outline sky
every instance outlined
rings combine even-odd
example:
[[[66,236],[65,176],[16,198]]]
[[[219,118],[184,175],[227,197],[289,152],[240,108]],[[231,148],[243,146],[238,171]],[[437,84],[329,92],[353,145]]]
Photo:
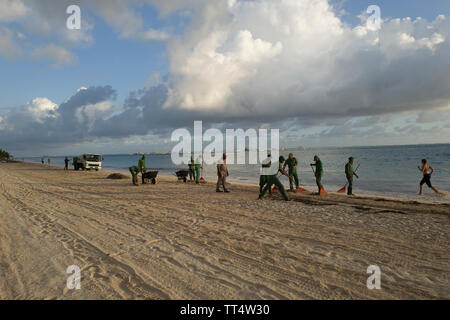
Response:
[[[220,129],[277,128],[281,133],[280,145],[284,147],[304,147],[438,143],[450,143],[450,0],[440,0],[247,0],[0,0],[0,147],[18,156],[62,155],[88,152],[115,153],[171,151],[171,132],[179,128],[193,129],[193,120],[202,120],[205,129],[212,127]],[[81,11],[81,29],[67,29],[67,7],[77,4]],[[373,12],[367,13],[367,7],[377,4],[381,15],[379,28],[370,27]]]

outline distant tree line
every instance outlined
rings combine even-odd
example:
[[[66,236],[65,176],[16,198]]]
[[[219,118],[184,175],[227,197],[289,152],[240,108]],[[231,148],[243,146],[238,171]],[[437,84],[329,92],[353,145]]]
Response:
[[[10,154],[6,151],[2,149],[0,149],[0,160],[6,159],[9,160],[11,158]]]

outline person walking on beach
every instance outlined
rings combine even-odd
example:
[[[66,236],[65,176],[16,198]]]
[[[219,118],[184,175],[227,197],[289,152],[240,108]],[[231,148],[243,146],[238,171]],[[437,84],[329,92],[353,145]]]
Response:
[[[190,161],[188,165],[189,165],[189,179],[191,182],[194,181],[195,177],[195,165],[194,158],[192,155]]]
[[[268,180],[263,190],[260,194],[258,199],[262,199],[266,193],[267,191],[271,189],[273,185],[277,186],[279,190],[285,201],[289,201],[289,197],[288,197],[284,187],[277,177],[279,171],[282,175],[286,175],[289,179],[289,176],[282,167],[282,163],[283,164],[285,160],[283,156],[279,156],[279,165],[278,169],[275,174],[269,175],[268,176]]]
[[[267,156],[267,158],[263,160],[262,165],[260,179],[259,183],[260,191],[259,189],[260,194],[262,193],[264,186],[268,183],[268,179],[269,175],[267,175],[267,168],[270,168],[272,159],[271,160],[271,155],[270,152]],[[268,190],[270,195],[272,195],[272,191],[271,188]]]
[[[226,179],[229,175],[229,174],[226,162],[226,155],[224,152],[222,159],[217,165],[217,173],[218,177],[216,189],[216,192],[222,192],[220,188],[221,184],[223,188],[223,192],[227,193],[231,192],[226,188]]]
[[[51,162],[51,159],[49,157],[47,161],[49,166],[50,166]]]
[[[435,193],[440,194],[441,192],[431,185],[431,176],[435,170],[428,164],[426,159],[422,159],[421,162],[422,162],[422,166],[419,165],[418,168],[423,174],[423,178],[420,182],[420,188],[419,195],[422,195],[423,189],[423,185],[425,184],[435,192]]]
[[[323,166],[322,162],[318,156],[316,155],[315,154],[314,159],[315,163],[311,163],[310,165],[316,167],[315,174],[316,183],[318,187],[318,194],[320,195],[322,190],[324,190],[321,180],[323,176]]]
[[[67,171],[68,170],[69,160],[67,156],[66,156],[64,160],[65,164],[64,170]]]
[[[196,159],[194,164],[195,168],[195,183],[198,184],[199,184],[201,171],[202,167],[202,160],[201,160],[199,155]]]
[[[44,158],[41,158],[41,162],[43,166],[44,164]]]
[[[145,182],[144,175],[146,172],[146,158],[144,154],[141,159],[138,162],[138,167],[140,174],[141,172],[142,178],[142,184],[146,184]]]
[[[353,183],[353,176],[356,176],[359,180],[359,176],[357,175],[355,170],[353,169],[354,157],[350,157],[348,162],[345,166],[345,173],[347,178],[348,184],[348,188],[347,195],[349,195],[349,196],[353,195],[352,191]]]
[[[290,187],[290,191],[292,192],[296,192],[296,191],[299,187],[299,180],[297,172],[298,162],[296,158],[294,157],[292,153],[290,153],[287,160],[286,159],[283,169],[284,171],[287,165],[288,166],[288,170]],[[293,185],[294,179],[295,181],[296,188],[294,191]]]

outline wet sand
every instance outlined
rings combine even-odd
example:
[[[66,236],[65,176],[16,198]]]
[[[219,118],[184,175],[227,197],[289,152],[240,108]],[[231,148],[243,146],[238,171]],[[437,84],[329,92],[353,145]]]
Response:
[[[197,185],[177,182],[175,177],[161,177],[156,185],[131,186],[131,180],[107,180],[108,172],[65,172],[60,168],[20,163],[0,163],[0,288],[0,299],[402,299],[450,299],[450,272],[450,204],[424,200],[419,201],[363,196],[292,194],[293,201],[284,202],[278,194],[259,201],[257,187],[232,183],[230,194],[216,193],[214,183]],[[67,268],[70,264],[81,267],[81,290],[70,290],[66,288]],[[381,270],[381,290],[369,290],[366,285],[368,265],[378,265]]]

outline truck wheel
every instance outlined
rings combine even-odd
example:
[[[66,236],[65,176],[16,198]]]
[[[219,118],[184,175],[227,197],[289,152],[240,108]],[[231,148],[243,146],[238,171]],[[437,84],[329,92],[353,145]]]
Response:
[[[152,180],[152,184],[155,185],[156,184],[156,180],[154,177]]]

